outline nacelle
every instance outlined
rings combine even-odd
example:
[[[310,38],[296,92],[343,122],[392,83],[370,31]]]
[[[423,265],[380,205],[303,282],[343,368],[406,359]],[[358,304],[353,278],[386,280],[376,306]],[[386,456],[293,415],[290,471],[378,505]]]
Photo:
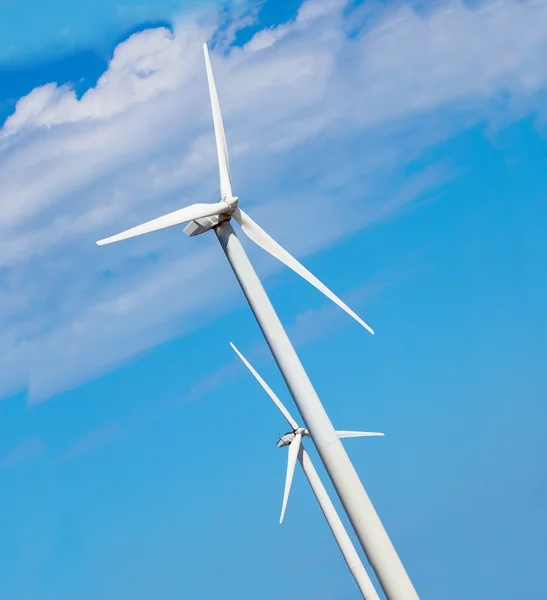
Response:
[[[289,432],[281,437],[277,444],[278,447],[282,447],[290,445],[296,436],[295,432]]]

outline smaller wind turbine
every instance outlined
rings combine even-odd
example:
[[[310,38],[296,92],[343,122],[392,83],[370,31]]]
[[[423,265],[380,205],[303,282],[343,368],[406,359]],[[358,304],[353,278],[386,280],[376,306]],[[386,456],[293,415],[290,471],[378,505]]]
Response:
[[[378,595],[345,528],[302,443],[302,437],[309,437],[307,430],[299,426],[273,391],[252,366],[239,351],[234,344],[230,342],[230,345],[273,401],[293,430],[281,437],[277,443],[278,447],[289,446],[288,463],[280,523],[283,522],[297,459],[300,463],[332,532],[348,566],[365,600],[380,600]],[[337,431],[338,438],[357,437],[384,436],[383,433],[371,432]]]

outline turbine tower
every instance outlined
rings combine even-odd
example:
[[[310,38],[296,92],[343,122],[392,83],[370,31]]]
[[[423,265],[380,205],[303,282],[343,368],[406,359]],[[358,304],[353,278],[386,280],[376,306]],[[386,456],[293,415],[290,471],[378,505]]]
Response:
[[[372,333],[372,329],[339,298],[274,240],[239,207],[239,199],[233,195],[226,142],[219,104],[207,47],[204,43],[205,60],[213,117],[220,175],[220,202],[191,205],[97,242],[102,245],[189,222],[184,230],[187,235],[194,236],[210,230],[214,231],[260,327],[306,426],[355,532],[388,600],[420,600],[411,581],[360,480],[319,398],[231,224],[232,219],[238,222],[243,232],[255,243],[304,278]]]
[[[235,346],[229,343],[234,350],[272,400],[287,421],[292,430],[281,437],[278,443],[278,447],[289,446],[287,472],[280,523],[282,523],[284,517],[297,459],[300,463],[323,513],[341,551],[349,569],[355,580],[364,599],[369,600],[379,600],[379,597],[345,528],[302,443],[302,436],[309,436],[309,432],[299,426],[278,397]],[[337,431],[338,438],[355,437],[384,436],[384,433],[369,432]]]

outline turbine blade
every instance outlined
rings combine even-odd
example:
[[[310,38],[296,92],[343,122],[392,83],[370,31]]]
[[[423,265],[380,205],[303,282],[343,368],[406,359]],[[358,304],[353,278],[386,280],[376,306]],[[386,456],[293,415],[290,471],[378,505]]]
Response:
[[[280,525],[283,521],[293,478],[296,463],[301,445],[301,441],[302,437],[300,433],[297,433],[293,441],[289,446],[288,457],[288,461],[285,486],[281,515],[280,520]]]
[[[336,431],[337,437],[340,438],[364,437],[384,436],[384,433],[376,432],[369,432],[349,431],[345,431]]]
[[[237,209],[232,216],[237,220],[245,234],[255,243],[290,268],[315,287],[357,321],[361,325],[371,333],[374,334],[372,328],[366,323],[337,296],[320,281],[299,262],[281,246],[255,222],[245,213],[241,209]]]
[[[232,348],[263,388],[270,397],[291,426],[293,430],[298,429],[298,425],[292,417],[289,412],[277,396],[252,366],[246,359],[232,342],[229,342]]]
[[[174,226],[198,219],[221,214],[229,208],[224,202],[211,204],[205,203],[192,205],[167,214],[132,228],[110,237],[97,241],[97,245],[104,245]]]
[[[207,44],[203,45],[205,59],[208,83],[214,126],[217,150],[220,178],[220,184],[221,198],[232,198],[231,179],[226,140],[224,130],[216,87],[213,74]]]

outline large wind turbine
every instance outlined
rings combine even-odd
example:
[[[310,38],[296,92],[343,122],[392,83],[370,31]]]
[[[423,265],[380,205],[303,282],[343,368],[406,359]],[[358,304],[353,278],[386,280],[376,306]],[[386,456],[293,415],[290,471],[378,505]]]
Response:
[[[216,89],[207,48],[204,43],[204,50],[216,141],[220,175],[220,201],[216,203],[191,205],[97,242],[102,245],[185,223],[190,223],[184,230],[190,237],[213,229],[262,331],[339,497],[360,542],[388,600],[420,600],[339,438],[257,275],[231,225],[231,219],[236,220],[245,234],[255,243],[300,275],[344,310],[364,327],[372,333],[372,329],[340,299],[274,240],[239,207],[239,199],[233,195],[226,142]]]
[[[365,600],[379,600],[379,597],[345,528],[302,443],[302,436],[309,436],[309,432],[299,426],[278,397],[235,346],[230,343],[234,350],[272,400],[287,421],[292,430],[281,437],[278,443],[278,447],[289,446],[287,471],[280,522],[282,523],[284,517],[297,459],[299,461],[346,562]],[[337,431],[338,438],[355,437],[384,436],[384,433],[345,431]]]

